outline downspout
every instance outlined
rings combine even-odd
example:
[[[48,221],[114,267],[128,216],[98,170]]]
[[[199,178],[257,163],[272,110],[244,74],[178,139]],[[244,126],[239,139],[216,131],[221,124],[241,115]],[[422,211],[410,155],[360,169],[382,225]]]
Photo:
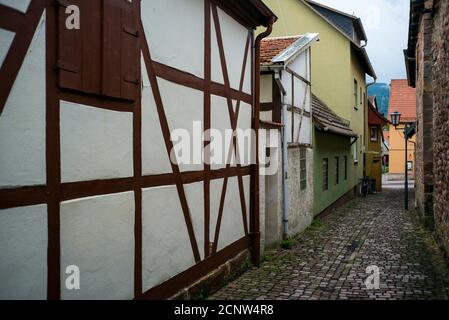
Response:
[[[253,253],[253,262],[256,266],[260,266],[260,223],[259,200],[259,137],[258,139],[259,132],[260,110],[260,44],[263,38],[264,38],[271,34],[273,25],[276,19],[273,15],[268,22],[267,30],[260,34],[256,37],[254,49],[255,53],[255,59],[254,96],[255,96],[254,103],[254,129],[256,133],[255,160],[254,173],[253,171],[254,181],[254,185],[252,186],[253,196],[253,202],[254,206],[253,215],[252,243]]]
[[[283,203],[283,238],[285,241],[288,237],[289,212],[288,191],[288,147],[287,134],[288,130],[287,121],[287,105],[285,102],[285,97],[287,93],[281,82],[280,75],[281,71],[276,69],[274,76],[275,81],[281,92],[282,120],[284,124],[282,131],[282,181]]]

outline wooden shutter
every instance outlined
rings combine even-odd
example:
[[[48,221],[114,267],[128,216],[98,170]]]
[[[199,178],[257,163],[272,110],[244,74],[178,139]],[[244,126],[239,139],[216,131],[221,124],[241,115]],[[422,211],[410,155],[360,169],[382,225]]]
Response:
[[[135,100],[140,81],[138,69],[139,49],[138,43],[139,37],[135,12],[134,10],[135,6],[134,1],[122,0],[103,0],[104,9],[103,38],[103,79],[102,86],[103,94],[112,97],[133,100]]]
[[[140,74],[138,69],[139,61],[139,47],[136,16],[137,0],[58,0],[59,6],[59,52],[58,63],[60,87],[92,94],[102,95],[120,99],[135,100],[140,81]],[[65,12],[68,5],[75,5],[79,7],[81,21],[79,30],[74,29],[70,30],[66,28],[66,19],[70,16]]]
[[[59,21],[59,53],[57,65],[59,72],[59,85],[64,88],[79,90],[82,90],[82,55],[83,49],[81,45],[82,41],[82,36],[81,31],[83,29],[83,25],[81,22],[81,29],[74,29],[70,30],[66,28],[66,20],[68,17],[66,13],[66,8],[72,4],[79,6],[81,11],[83,0],[64,1],[60,0],[58,1],[59,7],[58,17]]]

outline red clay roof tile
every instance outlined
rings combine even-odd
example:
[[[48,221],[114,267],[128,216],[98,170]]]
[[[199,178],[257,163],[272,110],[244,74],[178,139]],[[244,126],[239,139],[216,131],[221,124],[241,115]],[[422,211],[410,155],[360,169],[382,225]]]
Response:
[[[261,41],[260,54],[260,61],[261,65],[272,65],[272,59],[286,49],[296,41],[302,37],[300,36],[290,36],[288,37],[265,38]]]
[[[401,122],[416,121],[416,89],[412,87],[408,86],[408,81],[405,79],[395,79],[391,81],[391,88],[389,109],[389,113],[397,111],[401,113]]]

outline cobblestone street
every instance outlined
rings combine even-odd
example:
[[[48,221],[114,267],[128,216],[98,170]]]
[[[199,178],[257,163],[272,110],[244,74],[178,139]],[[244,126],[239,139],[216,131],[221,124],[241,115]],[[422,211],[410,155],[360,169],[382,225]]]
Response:
[[[211,297],[211,299],[295,299],[303,300],[334,299],[368,299],[389,300],[412,299],[447,299],[447,275],[442,257],[437,249],[429,232],[422,229],[412,213],[403,213],[403,190],[396,188],[390,188],[379,194],[371,195],[367,198],[353,200],[334,213],[320,220],[316,220],[312,226],[297,238],[297,242],[291,250],[277,250],[265,253],[264,260],[260,268],[252,268],[235,281],[229,284]],[[367,289],[365,281],[369,275],[366,271],[367,266],[378,266],[380,273],[380,289]]]

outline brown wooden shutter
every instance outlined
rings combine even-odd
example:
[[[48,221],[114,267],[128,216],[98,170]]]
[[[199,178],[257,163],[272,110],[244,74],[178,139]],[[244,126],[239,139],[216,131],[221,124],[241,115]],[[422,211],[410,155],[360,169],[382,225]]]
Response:
[[[138,33],[136,17],[133,7],[136,7],[126,0],[126,4],[122,13],[122,32],[121,47],[122,51],[121,58],[122,56],[121,65],[122,74],[121,83],[121,94],[123,99],[127,99],[134,100],[136,97],[140,82],[140,71],[138,68],[140,58],[139,51],[139,33]]]
[[[139,62],[139,47],[136,16],[137,0],[58,0],[59,6],[59,52],[58,63],[60,87],[88,93],[112,97],[120,99],[135,100],[140,81],[140,74],[137,67]],[[66,20],[68,16],[65,11],[68,5],[76,5],[80,8],[81,26],[80,30],[70,30],[66,28]]]
[[[134,10],[135,4],[127,0],[103,0],[104,9],[103,40],[103,82],[102,89],[104,95],[122,99],[135,100],[140,81],[139,73],[137,69],[139,56],[138,44],[139,36],[137,29],[137,24]]]
[[[82,41],[82,35],[81,31],[83,27],[82,22],[80,31],[76,29],[70,30],[66,28],[66,20],[68,17],[66,13],[66,7],[72,4],[82,8],[82,0],[65,1],[60,0],[58,1],[59,7],[59,12],[58,16],[59,20],[59,53],[57,65],[59,72],[59,85],[64,88],[79,90],[82,90],[82,53],[83,49],[81,45]]]

